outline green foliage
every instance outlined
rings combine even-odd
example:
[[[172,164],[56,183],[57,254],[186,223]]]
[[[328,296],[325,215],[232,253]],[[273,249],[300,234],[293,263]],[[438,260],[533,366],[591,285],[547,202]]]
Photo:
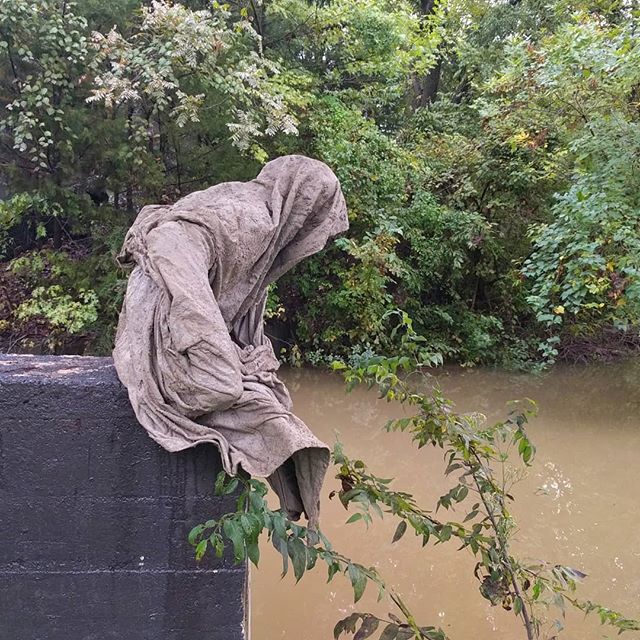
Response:
[[[37,286],[33,291],[30,299],[22,303],[15,311],[15,317],[19,320],[24,320],[36,316],[42,317],[50,323],[52,327],[65,330],[69,334],[77,333],[97,320],[97,312],[98,298],[93,290],[80,290],[76,299],[65,293],[59,285],[54,285],[47,288]]]
[[[60,286],[75,300],[82,289],[96,291],[99,324],[86,324],[77,336],[90,349],[109,351],[123,280],[111,258],[136,211],[147,202],[171,203],[186,193],[221,181],[252,178],[266,159],[285,153],[303,153],[326,161],[338,175],[348,202],[351,228],[346,236],[300,267],[272,291],[270,311],[288,331],[289,361],[318,363],[367,352],[394,355],[399,343],[390,337],[385,317],[400,307],[449,361],[527,367],[561,358],[607,353],[607,340],[638,346],[638,179],[640,55],[637,40],[638,12],[624,3],[456,0],[440,4],[379,0],[337,0],[313,3],[297,0],[236,4],[123,0],[110,3],[0,0],[0,257],[4,261],[35,250],[52,249],[72,255],[78,280]],[[11,285],[12,309],[27,301],[34,287],[58,286],[48,277]],[[14,316],[3,311],[0,340],[7,326],[15,336]],[[93,269],[95,282],[83,281]]]
[[[155,1],[148,7],[143,7],[140,25],[126,39],[115,27],[107,34],[93,32],[92,44],[97,53],[93,61],[95,74],[93,91],[87,102],[103,102],[109,110],[125,105],[133,105],[141,111],[131,124],[129,136],[134,143],[134,162],[142,164],[145,151],[146,130],[150,113],[165,114],[172,125],[180,129],[191,123],[200,123],[200,113],[218,103],[231,134],[231,140],[240,150],[246,150],[262,135],[297,133],[295,120],[288,113],[280,95],[271,90],[270,76],[278,72],[278,65],[259,55],[260,39],[247,19],[234,20],[227,7],[214,2],[210,10],[194,11],[180,4]],[[263,161],[266,157],[265,151],[257,145],[252,152]]]
[[[189,534],[189,543],[195,547],[196,559],[200,560],[210,548],[218,557],[222,557],[226,547],[230,542],[235,562],[239,563],[249,560],[257,567],[260,556],[258,542],[260,534],[266,533],[268,540],[282,556],[283,576],[292,568],[297,582],[307,571],[313,569],[319,560],[327,566],[329,582],[338,574],[343,574],[350,580],[354,590],[354,602],[359,601],[369,580],[379,587],[380,598],[388,589],[375,570],[355,563],[333,550],[330,543],[321,532],[310,530],[289,520],[281,511],[270,510],[265,499],[268,488],[263,482],[242,476],[231,478],[221,471],[216,480],[214,491],[219,496],[232,495],[236,497],[236,511],[225,515],[217,520],[210,520],[193,528]]]
[[[0,187],[12,196],[0,202],[0,259],[23,258],[29,262],[35,251],[60,252],[59,263],[69,257],[63,276],[48,269],[6,276],[9,301],[0,309],[0,333],[2,344],[56,351],[68,343],[81,350],[109,352],[124,283],[113,258],[136,209],[146,202],[172,198],[229,171],[234,179],[255,172],[253,157],[266,157],[258,138],[295,132],[295,123],[272,80],[278,72],[278,64],[261,55],[260,40],[245,17],[233,15],[222,6],[196,12],[178,3],[155,2],[145,9],[130,0],[121,0],[107,10],[90,2],[82,5],[54,0],[36,4],[19,0],[2,0],[0,7],[0,165],[6,167]],[[225,159],[233,147],[247,150],[248,157]],[[91,21],[104,20],[113,30],[100,32]],[[76,311],[77,303],[86,311],[81,321]],[[56,339],[45,340],[46,329],[53,330]],[[128,15],[117,14],[126,7]]]
[[[88,353],[103,353],[111,348],[114,326],[118,316],[126,283],[125,274],[113,269],[114,257],[122,242],[124,229],[114,226],[103,211],[106,219],[100,224],[94,222],[94,238],[90,248],[84,242],[69,240],[64,250],[54,251],[48,245],[45,232],[50,223],[42,217],[43,205],[41,200],[36,199],[41,217],[39,225],[43,230],[43,248],[20,253],[17,257],[7,262],[0,284],[4,296],[0,308],[0,331],[14,348],[38,349],[55,353],[81,349]]]
[[[602,623],[621,631],[640,630],[640,623],[595,603],[579,601],[575,595],[578,583],[587,576],[577,569],[545,561],[525,562],[514,555],[510,544],[517,527],[509,506],[514,500],[513,487],[534,462],[535,448],[526,428],[536,409],[532,402],[516,403],[506,420],[490,425],[481,414],[460,414],[427,378],[414,383],[410,376],[442,361],[415,332],[408,315],[400,313],[396,330],[404,352],[412,355],[391,357],[364,356],[355,365],[337,361],[333,368],[343,372],[348,390],[361,383],[378,389],[380,397],[408,405],[413,415],[390,421],[385,429],[407,433],[417,448],[434,447],[442,450],[447,466],[444,474],[454,480],[450,489],[438,499],[435,509],[424,509],[409,492],[395,490],[392,480],[374,475],[364,461],[347,457],[340,442],[335,445],[332,455],[339,487],[329,497],[337,495],[346,509],[355,509],[345,523],[353,527],[362,522],[369,528],[377,517],[392,517],[398,522],[391,542],[398,544],[409,531],[421,540],[422,546],[453,543],[459,551],[471,552],[475,559],[474,572],[482,598],[520,618],[527,640],[546,637],[547,627],[562,629],[566,604],[599,616]],[[386,620],[372,614],[356,612],[336,623],[334,637],[352,633],[357,640],[379,634],[379,640],[404,638],[446,640],[446,633],[433,626],[422,626],[398,594],[373,569],[364,567],[336,551],[321,532],[310,531],[288,520],[282,512],[270,510],[264,499],[267,489],[263,482],[241,478],[230,479],[222,472],[215,485],[217,495],[230,495],[240,488],[236,501],[236,511],[194,527],[188,538],[199,560],[210,546],[219,557],[229,544],[238,563],[248,558],[257,565],[259,558],[259,534],[264,533],[283,558],[283,575],[291,565],[297,581],[320,560],[327,565],[329,582],[336,574],[344,574],[352,585],[355,603],[361,598],[369,582],[378,587],[380,599],[387,596],[396,609]],[[459,517],[454,520],[437,518],[436,513],[454,508]],[[550,622],[548,611],[555,608],[558,618]]]
[[[407,614],[408,610],[399,595],[383,581],[374,568],[362,566],[334,550],[322,532],[310,530],[291,521],[280,511],[275,511],[269,508],[265,499],[268,487],[262,482],[244,477],[231,479],[222,471],[216,479],[215,490],[216,495],[236,495],[236,511],[195,526],[189,533],[189,542],[195,549],[196,559],[200,560],[210,550],[218,557],[222,557],[228,545],[232,549],[234,561],[240,563],[248,560],[257,566],[260,556],[258,541],[261,534],[265,533],[268,540],[281,555],[283,564],[283,577],[291,569],[298,582],[307,571],[314,569],[319,561],[326,566],[329,583],[337,575],[343,575],[350,581],[354,595],[354,602],[359,602],[369,582],[378,588],[379,600],[387,594],[402,614]],[[386,622],[370,614],[357,614],[350,616],[336,625],[334,634],[337,639],[343,632],[354,632],[360,622],[361,638],[369,637],[383,622],[386,638],[416,637],[431,640],[445,640],[446,636],[441,630],[434,627],[419,627],[412,621],[403,622],[392,613]],[[390,635],[393,626],[396,632]]]
[[[5,259],[11,255],[15,239],[11,234],[17,227],[22,226],[26,227],[27,233],[31,234],[37,239],[45,238],[47,234],[45,220],[60,215],[61,210],[58,205],[50,203],[40,195],[24,192],[18,194],[7,200],[0,202],[0,259]]]
[[[73,151],[72,140],[74,133],[70,117],[79,79],[86,70],[88,62],[87,21],[77,13],[75,3],[46,0],[35,4],[27,0],[3,0],[0,4],[0,64],[7,67],[12,96],[4,105],[0,117],[0,128],[9,133],[10,142],[22,168],[37,174],[55,173]]]
[[[548,334],[542,348],[550,360],[558,353],[554,347],[567,333],[573,336],[594,333],[603,325],[627,329],[637,324],[640,310],[638,294],[640,267],[638,212],[640,208],[638,174],[640,141],[636,91],[640,83],[640,54],[633,20],[623,25],[612,24],[595,17],[578,14],[535,48],[522,41],[513,43],[507,68],[497,83],[501,90],[529,101],[516,110],[526,114],[543,107],[556,118],[555,128],[569,138],[567,146],[572,174],[571,187],[557,195],[551,210],[552,220],[532,226],[533,250],[523,265],[523,274],[527,279],[528,301]]]
[[[335,0],[331,2],[307,3],[296,0],[276,0],[268,6],[273,22],[272,33],[265,34],[265,50],[273,49],[292,66],[312,79],[318,98],[328,94],[339,97],[359,111],[364,112],[376,122],[394,123],[406,105],[405,100],[413,73],[425,73],[434,61],[434,53],[441,37],[438,29],[439,15],[434,15],[431,25],[417,19],[414,5],[406,0]]]

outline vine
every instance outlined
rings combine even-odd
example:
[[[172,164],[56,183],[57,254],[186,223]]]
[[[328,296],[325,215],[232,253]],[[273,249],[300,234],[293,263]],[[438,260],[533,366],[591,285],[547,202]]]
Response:
[[[535,412],[534,403],[516,404],[506,420],[490,425],[481,414],[458,414],[437,387],[424,391],[412,376],[439,362],[438,355],[430,352],[425,340],[414,332],[408,315],[397,311],[400,322],[395,330],[403,343],[403,352],[413,355],[392,358],[369,356],[356,363],[334,362],[334,368],[343,372],[349,390],[360,384],[378,388],[381,397],[413,407],[413,416],[389,421],[386,430],[407,432],[418,449],[427,446],[442,448],[447,465],[445,475],[456,478],[452,487],[438,499],[435,512],[421,507],[410,493],[392,489],[392,480],[374,475],[362,460],[348,458],[339,442],[331,453],[341,487],[330,494],[338,496],[345,508],[355,509],[346,523],[364,521],[367,525],[386,514],[399,520],[392,539],[395,544],[410,530],[421,539],[423,545],[453,542],[476,557],[474,572],[481,595],[493,605],[499,605],[519,618],[527,640],[541,639],[551,623],[553,636],[562,629],[566,604],[599,616],[601,622],[619,631],[640,631],[640,623],[596,603],[580,601],[575,594],[578,583],[586,576],[578,569],[550,562],[527,562],[513,555],[511,545],[516,526],[509,507],[514,500],[512,488],[534,462],[535,448],[525,428]],[[421,625],[397,592],[389,587],[375,570],[357,563],[334,550],[324,535],[291,522],[281,512],[269,509],[264,499],[267,489],[261,481],[245,478],[227,479],[223,472],[216,483],[217,494],[232,494],[240,487],[235,512],[194,527],[189,540],[196,548],[196,557],[200,559],[211,545],[219,557],[230,540],[237,563],[247,558],[257,565],[259,560],[258,538],[264,532],[283,558],[283,575],[291,563],[297,581],[320,560],[328,566],[329,581],[340,572],[350,580],[357,603],[369,582],[378,586],[380,598],[387,596],[396,608],[387,621],[368,613],[354,613],[338,622],[333,633],[336,639],[343,634],[354,634],[354,640],[365,640],[381,630],[380,640],[422,639],[446,640],[446,634],[438,627]],[[436,518],[436,512],[464,505],[466,513],[460,521]],[[521,463],[516,468],[507,464],[515,452]],[[552,607],[558,615],[550,624],[545,613]]]

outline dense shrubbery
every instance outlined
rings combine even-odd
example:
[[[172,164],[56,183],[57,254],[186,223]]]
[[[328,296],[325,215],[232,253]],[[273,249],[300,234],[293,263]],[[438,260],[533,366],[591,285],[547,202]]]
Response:
[[[319,362],[328,357],[370,351],[389,353],[397,347],[387,325],[388,313],[400,307],[412,317],[416,330],[447,358],[463,362],[520,366],[543,360],[605,352],[609,343],[635,348],[640,301],[639,185],[640,67],[637,12],[623,3],[602,6],[585,2],[450,0],[439,3],[373,0],[319,2],[268,0],[263,3],[149,2],[118,0],[114,3],[0,0],[0,261],[0,341],[5,349],[108,352],[124,285],[112,259],[138,208],[148,202],[172,202],[184,193],[224,180],[251,178],[267,158],[286,153],[302,153],[323,159],[338,173],[350,208],[351,232],[281,281],[271,297],[295,347],[289,357]]]

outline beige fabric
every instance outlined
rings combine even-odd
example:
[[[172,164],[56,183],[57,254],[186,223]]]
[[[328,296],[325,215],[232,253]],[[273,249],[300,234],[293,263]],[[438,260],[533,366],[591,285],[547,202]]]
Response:
[[[226,472],[236,474],[240,468],[252,475],[268,478],[291,517],[298,518],[303,510],[312,526],[317,522],[320,490],[329,460],[329,451],[291,411],[290,395],[275,373],[279,365],[262,325],[267,286],[301,260],[321,249],[329,238],[347,229],[346,208],[337,178],[324,163],[300,156],[286,156],[268,163],[254,181],[225,183],[188,195],[171,206],[145,206],[126,236],[119,262],[133,268],[120,318],[113,355],[119,378],[127,388],[136,416],[152,438],[169,451],[178,451],[206,441],[218,445]]]

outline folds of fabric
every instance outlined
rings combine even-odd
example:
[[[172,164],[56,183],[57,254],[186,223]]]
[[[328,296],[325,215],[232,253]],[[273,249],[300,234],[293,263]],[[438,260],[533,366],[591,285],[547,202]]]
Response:
[[[118,374],[127,389],[136,415],[151,437],[167,450],[176,451],[209,441],[219,448],[225,470],[234,475],[240,468],[252,475],[268,478],[290,516],[296,518],[304,511],[312,527],[317,521],[321,486],[329,461],[329,450],[291,411],[291,402],[285,387],[276,374],[279,364],[264,333],[262,319],[268,283],[305,256],[323,247],[327,239],[346,228],[346,211],[336,178],[324,164],[294,155],[269,164],[255,182],[224,184],[192,195],[171,206],[144,207],[126,238],[120,261],[133,267],[121,313],[113,356]]]

